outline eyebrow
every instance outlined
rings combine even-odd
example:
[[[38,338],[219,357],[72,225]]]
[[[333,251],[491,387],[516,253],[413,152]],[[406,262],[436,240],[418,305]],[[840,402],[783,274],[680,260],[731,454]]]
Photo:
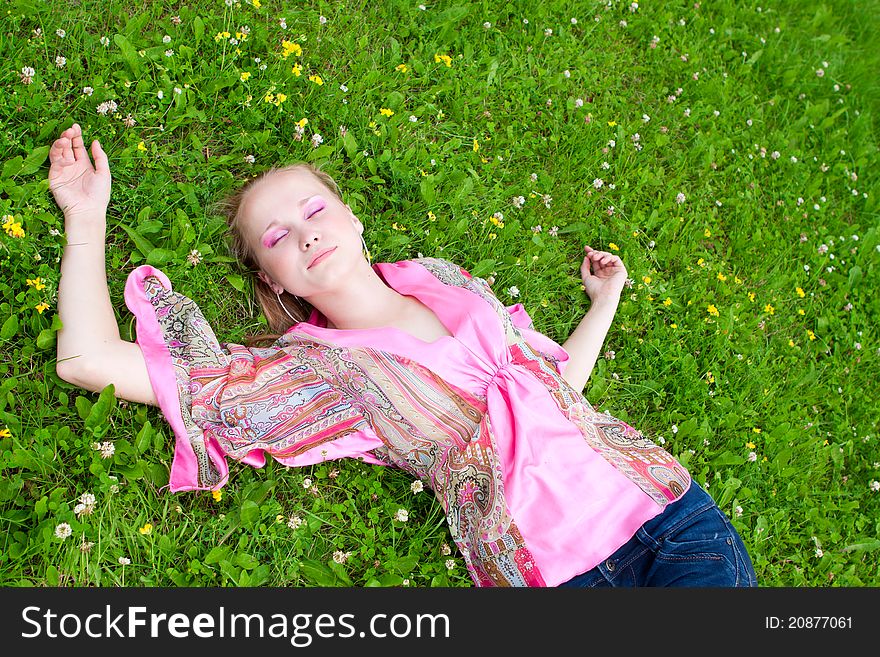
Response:
[[[264,246],[267,246],[264,239],[267,232],[272,228],[277,225],[278,221],[277,219],[273,219],[266,227],[262,233],[260,237],[262,242]],[[309,201],[320,195],[314,194],[301,200],[298,204],[301,211]]]

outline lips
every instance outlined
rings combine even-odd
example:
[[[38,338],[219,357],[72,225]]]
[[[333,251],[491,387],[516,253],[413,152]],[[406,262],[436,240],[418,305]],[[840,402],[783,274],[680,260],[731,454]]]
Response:
[[[307,268],[310,269],[324,260],[329,256],[329,254],[335,251],[336,247],[332,247],[323,250],[318,253],[312,260]]]

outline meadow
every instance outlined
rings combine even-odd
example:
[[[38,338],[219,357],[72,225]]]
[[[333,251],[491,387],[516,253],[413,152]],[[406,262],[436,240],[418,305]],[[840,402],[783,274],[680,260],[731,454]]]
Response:
[[[225,193],[265,167],[310,161],[335,177],[353,211],[364,220],[373,263],[427,256],[448,258],[487,280],[505,305],[522,302],[538,330],[562,344],[590,307],[578,274],[585,244],[620,255],[630,274],[618,313],[584,393],[590,402],[641,429],[677,457],[728,514],[750,551],[761,587],[880,586],[880,397],[877,393],[880,247],[877,198],[880,3],[869,0],[719,2],[294,2],[221,0],[178,2],[12,0],[0,14],[3,67],[0,208],[0,586],[473,586],[436,500],[401,471],[342,460],[292,470],[270,461],[262,470],[235,463],[223,491],[171,494],[166,490],[174,436],[160,410],[77,388],[56,375],[57,294],[65,219],[48,191],[48,145],[75,121],[107,151],[114,180],[107,224],[107,280],[123,340],[135,339],[135,323],[122,298],[126,276],[142,263],[165,271],[176,289],[196,301],[222,342],[235,342],[267,328],[248,279],[225,250],[225,223],[209,209]]]

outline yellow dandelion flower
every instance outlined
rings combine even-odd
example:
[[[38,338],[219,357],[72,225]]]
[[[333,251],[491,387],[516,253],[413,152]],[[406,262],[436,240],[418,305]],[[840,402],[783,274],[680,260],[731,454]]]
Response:
[[[807,333],[810,341],[811,340],[812,341],[816,339],[816,337],[813,331],[811,330],[807,330]]]
[[[477,140],[475,139],[474,138],[472,149],[473,147],[473,152],[475,152],[479,151],[479,144]]]
[[[718,280],[723,282],[727,280],[727,277],[723,274],[720,271],[717,275],[717,278]]]
[[[495,233],[489,233],[488,238],[491,240],[493,240],[497,238],[497,234]]]
[[[697,262],[698,265],[702,267],[705,266],[705,260],[701,257],[700,257]]]
[[[614,243],[609,243],[608,248],[614,251],[619,251],[620,249],[618,245]]]
[[[746,446],[746,448],[750,449],[754,449],[756,448],[756,444],[750,441],[747,441]]]
[[[401,72],[407,72],[408,68],[406,64],[400,64],[394,69]]]
[[[713,374],[710,370],[707,373],[707,382],[710,383],[714,383],[715,379]]]
[[[139,528],[138,530],[140,534],[145,535],[149,535],[152,531],[153,527],[151,523],[146,523],[144,526]]]
[[[260,0],[252,0],[252,4],[254,8],[261,8],[261,4]]]
[[[435,54],[434,59],[435,63],[444,62],[447,67],[451,67],[451,57],[447,55],[441,55]]]
[[[673,323],[669,325],[671,328],[676,329],[677,327],[677,323]]]
[[[27,285],[34,286],[36,290],[43,290],[46,286],[41,282],[41,278],[37,277],[36,279],[26,279]]]
[[[540,305],[545,308],[549,306],[549,300],[545,298],[542,298]]]
[[[794,347],[796,346],[793,340],[790,339],[788,343],[790,347]]]
[[[4,429],[0,430],[0,438],[8,438],[12,435],[8,427],[4,427]]]
[[[212,498],[217,502],[221,501],[222,497],[222,490],[213,490],[212,492],[211,490]]]
[[[748,295],[749,300],[752,302],[756,301],[755,300],[755,293],[753,292],[749,292]]]
[[[617,122],[612,120],[613,121],[608,121],[608,126],[611,127],[615,127],[617,124]]]
[[[302,66],[298,64],[296,64],[292,67],[291,71],[295,76],[300,77],[302,74]]]
[[[389,117],[394,115],[394,111],[388,108],[380,108],[380,114],[384,115]]]
[[[533,192],[532,191],[529,195],[529,198],[535,198],[536,196],[537,195]]]
[[[719,312],[715,305],[710,303],[707,307],[707,312],[711,315],[715,316],[719,316]]]
[[[639,232],[640,231],[637,230],[633,231],[632,235],[635,237],[636,236],[638,236]]]
[[[805,297],[805,293],[803,289],[801,287],[797,287],[796,290],[797,295],[802,298]]]
[[[766,304],[764,308],[764,312],[766,312],[772,315],[775,313],[775,309],[770,303]]]
[[[44,302],[41,302],[41,303],[33,307],[38,311],[38,313],[42,314],[45,310],[49,308],[49,305]]]
[[[643,281],[646,285],[651,283],[652,279],[650,276],[643,276]]]
[[[146,146],[144,141],[140,141],[137,146],[137,150],[144,152],[148,150]]]
[[[672,304],[672,301],[670,297],[668,297],[662,302],[664,306],[668,306]]]
[[[324,83],[322,79],[319,75],[315,74],[308,77],[309,80],[320,86],[322,86]]]
[[[275,105],[279,106],[287,99],[287,95],[282,93],[279,93],[276,98]]]
[[[241,81],[245,81],[249,79],[251,77],[251,73],[246,71],[241,73],[240,78]]]
[[[704,237],[708,237],[707,238],[711,236],[711,232],[709,228],[706,228],[704,231]]]
[[[264,97],[264,102],[269,103],[275,102],[274,101],[274,94],[270,93],[267,93]]]
[[[753,427],[752,432],[753,430],[753,433],[759,434],[762,432],[761,428],[757,427]],[[765,388],[765,395],[766,393],[767,392]]]
[[[436,215],[431,211],[430,210],[427,214],[428,219],[433,222],[434,221],[436,221]]]
[[[737,276],[735,276],[734,281],[738,284],[742,284],[743,282],[744,281]]]
[[[305,117],[295,123],[301,128],[303,128],[309,123],[308,119]]]
[[[798,309],[798,314],[803,316],[805,313],[806,312],[802,309]]]
[[[239,55],[243,52],[241,50],[240,48],[236,48],[235,53]]]
[[[828,446],[830,444],[828,440],[826,438],[823,443],[823,446]]]

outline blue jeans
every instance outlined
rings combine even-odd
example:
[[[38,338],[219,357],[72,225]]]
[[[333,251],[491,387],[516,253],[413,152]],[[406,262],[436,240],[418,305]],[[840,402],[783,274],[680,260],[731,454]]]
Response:
[[[645,523],[631,539],[596,567],[560,585],[566,587],[676,586],[681,587],[757,587],[756,574],[743,542],[730,521],[707,492],[695,481],[681,499],[668,505],[661,514]]]

